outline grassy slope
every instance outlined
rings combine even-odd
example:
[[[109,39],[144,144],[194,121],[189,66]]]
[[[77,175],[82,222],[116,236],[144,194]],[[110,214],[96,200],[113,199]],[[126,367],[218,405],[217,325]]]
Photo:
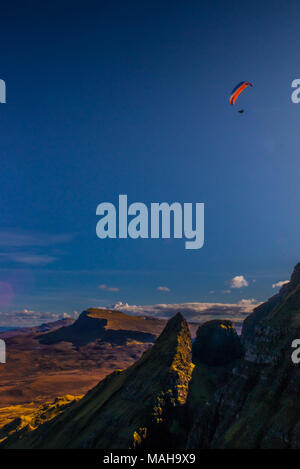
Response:
[[[28,433],[33,431],[41,425],[57,416],[83,397],[81,396],[66,395],[61,397],[57,397],[53,402],[46,402],[37,407],[34,403],[23,405],[11,406],[1,409],[3,426],[0,430],[0,442],[4,444],[8,438],[12,442],[27,435]]]

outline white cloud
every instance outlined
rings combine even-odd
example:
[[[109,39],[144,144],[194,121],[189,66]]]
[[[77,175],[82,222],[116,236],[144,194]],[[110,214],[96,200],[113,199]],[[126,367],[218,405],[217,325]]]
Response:
[[[279,281],[273,284],[272,285],[273,290],[275,288],[280,288],[284,285],[290,282],[288,281],[290,280],[287,280],[283,281]]]
[[[256,299],[243,299],[239,301],[238,304],[242,306],[246,306],[244,307],[255,305],[256,307],[258,303]]]
[[[65,320],[65,318],[71,318],[72,316],[68,313],[64,312],[63,314],[62,312],[62,316]]]
[[[99,289],[104,290],[102,291],[114,292],[118,292],[119,290],[119,288],[115,287],[111,287],[104,284],[100,284],[102,285],[99,285]]]
[[[158,291],[169,292],[170,292],[170,289],[168,287],[164,286],[158,286],[157,289]]]
[[[246,287],[248,286],[248,282],[243,275],[238,275],[240,276],[235,276],[231,281],[231,288],[239,288]]]
[[[121,302],[123,301],[119,301],[113,305],[111,309],[120,310],[129,308],[129,304],[127,302],[125,303]]]

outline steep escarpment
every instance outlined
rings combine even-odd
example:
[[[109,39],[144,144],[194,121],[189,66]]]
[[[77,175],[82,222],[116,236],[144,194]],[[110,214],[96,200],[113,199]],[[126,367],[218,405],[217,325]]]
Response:
[[[124,344],[128,340],[137,340],[141,342],[154,342],[156,337],[162,330],[166,323],[165,320],[153,318],[145,316],[133,316],[118,311],[105,309],[92,308],[82,312],[78,319],[72,324],[66,327],[62,327],[46,334],[40,335],[38,338],[41,344],[51,345],[61,342],[70,342],[77,346],[82,346],[94,341],[108,342],[114,344]]]
[[[279,292],[266,302],[255,309],[253,313],[245,321],[243,326],[242,337],[246,352],[246,360],[254,363],[275,364],[283,361],[285,355],[290,355],[290,346],[293,339],[299,337],[300,321],[300,262],[294,269],[289,283],[284,285]]]
[[[182,407],[186,401],[193,368],[191,350],[191,335],[185,319],[179,313],[171,319],[153,347],[145,352],[135,364],[124,371],[114,372],[102,381],[77,403],[73,405],[59,416],[24,436],[18,441],[10,442],[8,437],[5,447],[64,448],[72,447],[91,448],[124,448],[142,446],[161,446],[168,436],[172,434],[176,435],[176,428],[181,426],[176,421],[176,409]]]

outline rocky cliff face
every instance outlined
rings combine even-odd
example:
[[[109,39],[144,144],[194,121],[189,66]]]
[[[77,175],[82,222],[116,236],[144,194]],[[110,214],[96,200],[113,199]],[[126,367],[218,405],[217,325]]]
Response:
[[[252,315],[247,318],[244,324],[242,334],[242,340],[246,356],[232,369],[231,376],[224,386],[216,385],[208,405],[211,410],[209,419],[205,423],[200,411],[198,419],[189,435],[188,443],[194,447],[235,448],[300,448],[300,372],[299,365],[292,364],[291,355],[292,351],[291,344],[294,338],[300,338],[300,263],[295,268],[289,284],[282,287],[279,293],[257,308]],[[209,424],[212,429],[209,441],[205,440],[203,426]]]
[[[280,291],[266,302],[255,309],[253,313],[245,321],[243,326],[242,337],[246,352],[246,360],[255,363],[275,364],[281,362],[286,352],[290,355],[290,346],[293,339],[299,337],[300,317],[300,263],[296,265],[289,283],[283,286]]]

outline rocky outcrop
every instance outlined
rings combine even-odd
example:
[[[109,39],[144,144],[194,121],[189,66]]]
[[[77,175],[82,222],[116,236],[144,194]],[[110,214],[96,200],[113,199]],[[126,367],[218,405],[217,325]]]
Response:
[[[240,339],[235,330],[231,321],[227,320],[213,320],[205,323],[198,328],[196,339],[193,344],[193,358],[199,362],[209,365],[216,366],[224,365],[242,357],[242,347]]]

